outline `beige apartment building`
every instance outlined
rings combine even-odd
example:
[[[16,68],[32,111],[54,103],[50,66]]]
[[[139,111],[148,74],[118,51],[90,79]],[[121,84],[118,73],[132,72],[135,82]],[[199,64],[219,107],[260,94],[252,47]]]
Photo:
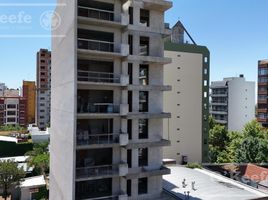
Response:
[[[207,162],[208,146],[208,132],[209,98],[209,51],[206,47],[193,44],[186,43],[184,34],[186,30],[180,21],[172,28],[172,34],[165,44],[165,57],[169,57],[172,58],[172,63],[168,64],[164,69],[164,84],[172,86],[172,92],[166,92],[164,96],[164,110],[171,113],[172,117],[164,121],[164,131],[165,137],[171,141],[171,146],[164,148],[164,158],[174,159],[179,164],[183,164],[195,162]]]
[[[87,199],[123,200],[166,199],[162,191],[162,175],[170,173],[169,169],[165,168],[162,163],[163,147],[170,145],[170,141],[166,140],[163,135],[163,119],[171,117],[170,113],[165,113],[163,109],[163,92],[172,90],[170,86],[165,86],[163,77],[164,71],[164,65],[170,63],[172,59],[164,57],[164,38],[172,32],[164,26],[164,12],[173,6],[170,1],[158,0],[83,0],[75,1],[59,0],[58,3],[65,4],[57,6],[56,11],[61,17],[61,26],[53,32],[53,36],[64,35],[64,37],[53,37],[52,48],[52,79],[51,138],[50,194],[50,199],[78,200]]]

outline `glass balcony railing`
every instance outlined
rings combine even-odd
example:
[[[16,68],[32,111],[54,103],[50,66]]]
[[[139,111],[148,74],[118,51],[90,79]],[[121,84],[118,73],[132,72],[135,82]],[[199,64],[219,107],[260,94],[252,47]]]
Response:
[[[110,42],[106,41],[96,40],[88,39],[78,38],[78,48],[81,49],[92,50],[108,52],[114,52],[114,42]]]
[[[119,173],[119,169],[118,165],[105,165],[101,166],[92,166],[88,167],[76,168],[76,178],[85,178],[95,176],[115,175]]]
[[[112,21],[114,21],[114,12],[112,11],[100,9],[92,8],[88,7],[78,6],[78,16],[92,18],[103,20]]]
[[[78,106],[78,113],[119,113],[120,111],[120,105],[116,105],[112,103],[79,103]]]
[[[138,55],[143,56],[148,56],[149,52],[148,54],[149,50],[149,49],[148,45],[141,45],[140,48],[140,54]]]
[[[120,83],[120,75],[119,75],[112,73],[96,72],[90,71],[78,70],[78,81],[95,82],[113,83]]]
[[[119,134],[113,134],[115,133],[107,134],[89,134],[88,132],[84,132],[82,131],[78,133],[77,138],[77,145],[80,146],[84,145],[101,144],[110,144],[119,143]]]

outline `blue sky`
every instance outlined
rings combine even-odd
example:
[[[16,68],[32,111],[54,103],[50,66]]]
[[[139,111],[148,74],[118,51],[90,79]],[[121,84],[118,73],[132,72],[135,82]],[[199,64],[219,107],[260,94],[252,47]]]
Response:
[[[267,14],[268,0],[217,0],[173,0],[174,7],[166,13],[166,22],[174,25],[179,18],[181,20],[196,42],[200,45],[204,45],[208,47],[211,53],[211,80],[216,80],[231,76],[236,76],[243,73],[247,80],[256,81],[257,75],[257,61],[260,59],[268,58],[268,37]],[[0,45],[1,49],[0,58],[0,82],[4,82],[10,87],[17,87],[21,86],[22,80],[35,80],[36,52],[41,48],[51,48],[51,41],[49,37],[43,38],[36,38],[12,37],[12,38],[0,37]],[[42,13],[46,11],[53,10],[53,6],[27,6],[7,7],[1,6],[1,3],[55,3],[55,0],[48,0],[44,1],[38,0],[0,0],[0,15],[18,15],[21,11],[25,15],[31,15],[31,24],[12,24],[10,23],[0,24],[0,35],[26,35],[30,34],[41,35],[49,35],[50,32],[44,29],[40,26],[39,19]]]

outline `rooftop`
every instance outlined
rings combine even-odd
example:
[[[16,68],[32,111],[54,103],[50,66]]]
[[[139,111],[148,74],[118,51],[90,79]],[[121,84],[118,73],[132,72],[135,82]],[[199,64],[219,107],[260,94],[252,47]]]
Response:
[[[29,187],[27,188],[33,187],[42,186],[46,185],[46,183],[43,175],[39,176],[38,176],[27,178],[25,178],[24,181],[21,182],[21,188],[25,188]]]
[[[204,169],[191,169],[187,168],[177,165],[172,165],[167,167],[171,169],[171,174],[163,176],[163,186],[165,190],[169,192],[178,197],[178,199],[185,199],[185,191],[186,195],[189,190],[189,200],[197,200],[201,199],[208,200],[227,200],[237,200],[258,199],[264,197],[268,197],[268,195],[253,188],[249,186],[245,185],[233,180]],[[184,178],[185,180],[186,187],[181,186]],[[192,182],[195,182],[193,188],[192,186]]]

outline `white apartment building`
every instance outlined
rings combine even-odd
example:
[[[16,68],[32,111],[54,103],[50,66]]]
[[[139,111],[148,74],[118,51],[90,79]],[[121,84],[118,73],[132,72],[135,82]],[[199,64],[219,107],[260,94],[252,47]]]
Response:
[[[53,35],[62,35],[66,37],[53,37],[52,48],[52,88],[51,121],[51,155],[50,178],[50,199],[79,200],[85,199],[130,200],[157,199],[162,200],[167,199],[162,192],[162,176],[171,172],[162,165],[163,146],[170,145],[170,141],[163,139],[163,119],[171,117],[170,113],[163,112],[163,92],[172,89],[168,86],[164,86],[163,73],[164,65],[170,63],[171,59],[164,57],[164,37],[170,34],[170,30],[166,29],[164,25],[164,12],[172,7],[172,2],[161,0],[85,0],[73,1],[61,0],[57,2],[66,5],[57,7],[56,11],[61,17],[61,26],[53,32]]]
[[[204,46],[186,43],[184,38],[184,28],[180,21],[172,28],[172,36],[165,44],[165,57],[169,57],[172,58],[172,63],[168,64],[164,69],[164,85],[172,85],[172,91],[164,93],[164,109],[166,112],[170,112],[172,117],[164,120],[164,131],[165,137],[171,141],[171,146],[164,147],[164,158],[176,160],[177,164],[183,164],[197,162],[199,163],[207,161],[208,145],[207,139],[208,137],[208,125],[209,105],[209,70],[210,54],[208,49]]]
[[[241,131],[246,123],[250,122],[250,121],[255,119],[255,82],[247,81],[242,74],[238,77],[224,78],[223,81],[215,81],[211,83],[211,110],[210,112],[212,116],[216,121],[216,122],[226,126],[229,131]]]

